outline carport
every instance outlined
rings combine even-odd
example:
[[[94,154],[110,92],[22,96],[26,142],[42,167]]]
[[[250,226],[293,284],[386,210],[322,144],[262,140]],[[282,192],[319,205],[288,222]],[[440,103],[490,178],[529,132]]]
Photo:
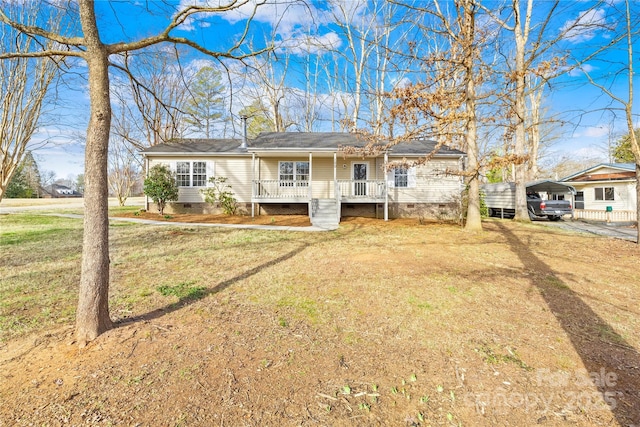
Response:
[[[572,186],[564,183],[548,180],[542,180],[538,181],[534,181],[526,184],[526,189],[527,193],[540,193],[542,192],[547,193],[549,199],[551,194],[563,194],[570,193],[570,200],[572,208],[575,208],[575,201],[576,189]],[[573,210],[572,210],[571,218],[574,219]]]
[[[570,193],[572,197],[572,202],[576,192],[575,188],[572,186],[564,183],[548,180],[541,180],[539,181],[534,181],[526,184],[527,193],[532,192],[538,193],[543,192],[550,194],[558,194]]]

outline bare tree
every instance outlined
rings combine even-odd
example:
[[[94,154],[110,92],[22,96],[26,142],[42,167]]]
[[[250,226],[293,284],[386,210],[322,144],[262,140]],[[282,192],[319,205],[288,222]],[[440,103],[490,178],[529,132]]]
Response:
[[[32,136],[38,127],[44,103],[46,102],[49,87],[58,73],[57,57],[32,58],[26,57],[13,57],[0,62],[0,200],[1,200],[14,172],[22,160],[26,149],[32,140]],[[9,26],[0,26],[0,52],[15,51],[25,53],[34,52],[42,48],[52,49],[56,41],[34,37],[30,37]],[[27,1],[20,7],[9,4],[6,12],[12,19],[19,20],[26,25],[33,25],[42,17],[43,13],[35,2]],[[50,12],[46,17],[51,28],[55,31],[59,29],[62,15],[59,10],[49,8]],[[32,145],[31,149],[38,148]]]
[[[286,102],[290,92],[290,88],[286,85],[285,81],[289,64],[289,54],[283,51],[276,60],[275,52],[269,52],[263,59],[254,61],[251,67],[251,71],[246,74],[250,82],[250,89],[253,93],[253,99],[259,99],[260,103],[252,104],[254,107],[261,106],[264,108],[263,114],[271,120],[271,127],[274,132],[284,132],[294,124],[287,112],[287,106]]]
[[[126,51],[121,54],[122,62],[116,67],[125,74],[112,79],[112,93],[118,101],[118,113],[113,116],[114,124],[113,131],[139,150],[183,136],[184,129],[183,122],[185,105],[188,95],[185,85],[192,76],[179,65],[179,57],[177,49],[162,49],[159,45],[141,51]]]
[[[526,183],[528,172],[527,164],[532,155],[527,146],[527,99],[528,93],[527,82],[535,68],[544,69],[546,64],[553,64],[556,59],[551,50],[568,36],[592,30],[594,24],[579,19],[559,29],[553,25],[553,18],[562,14],[560,0],[556,0],[536,5],[534,15],[534,0],[512,0],[505,2],[503,7],[478,3],[509,36],[501,39],[501,44],[507,45],[510,37],[514,46],[513,57],[507,57],[505,62],[507,66],[506,83],[507,92],[504,96],[509,111],[507,115],[509,119],[507,135],[513,135],[513,153],[510,153],[509,159],[513,165],[516,188],[515,197],[515,219],[521,221],[529,221],[526,196]],[[545,71],[544,79],[548,81],[569,71],[568,67],[555,67],[555,72]],[[507,17],[500,16],[505,12]],[[572,5],[567,2],[568,8]]]
[[[420,7],[405,5],[412,15],[420,13],[430,20],[420,25],[423,32],[430,32],[441,40],[443,47],[435,46],[429,54],[415,54],[422,62],[426,73],[423,82],[394,90],[395,96],[401,102],[392,109],[392,115],[400,118],[401,124],[414,126],[401,139],[433,135],[439,139],[439,144],[448,143],[466,150],[468,159],[468,208],[465,229],[473,231],[482,229],[480,210],[479,181],[480,157],[477,139],[478,131],[477,108],[477,86],[482,79],[478,71],[479,51],[481,38],[476,29],[476,15],[479,9],[474,0],[459,0],[454,7],[454,11],[449,15],[439,0],[435,0],[430,4]]]
[[[105,43],[99,32],[94,1],[88,0],[78,0],[77,6],[83,35],[65,34],[56,28],[34,25],[19,18],[8,16],[4,10],[0,10],[0,22],[15,29],[29,37],[37,37],[52,41],[54,45],[42,46],[32,52],[22,52],[13,48],[0,54],[0,59],[28,57],[37,58],[73,57],[84,60],[87,66],[90,111],[85,150],[85,209],[82,260],[79,299],[76,318],[76,339],[81,347],[112,327],[108,305],[109,274],[108,199],[107,160],[111,126],[111,104],[110,95],[109,56],[136,51],[161,43],[188,46],[214,58],[242,59],[255,55],[255,52],[242,52],[251,19],[247,19],[247,26],[236,42],[226,51],[211,51],[191,39],[174,35],[176,28],[190,19],[209,14],[217,14],[237,9],[249,1],[233,1],[214,7],[193,5],[180,7],[171,17],[166,27],[157,34],[134,41],[121,41]],[[43,1],[40,7],[46,7]]]
[[[127,199],[130,196],[133,189],[139,182],[141,177],[139,162],[133,150],[134,148],[124,140],[118,138],[112,139],[109,150],[109,160],[108,181],[110,190],[117,198],[120,206],[124,206]]]

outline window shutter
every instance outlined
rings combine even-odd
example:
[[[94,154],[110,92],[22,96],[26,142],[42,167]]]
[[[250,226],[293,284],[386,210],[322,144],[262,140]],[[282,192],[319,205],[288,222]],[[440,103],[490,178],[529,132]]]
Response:
[[[213,161],[207,161],[206,164],[206,186],[209,187],[213,187],[214,184],[209,180],[214,177],[215,177],[215,162]]]
[[[392,169],[387,172],[387,183],[389,188],[393,188],[395,185],[395,171],[396,170]]]
[[[408,183],[407,187],[410,188],[415,188],[417,185],[416,167],[415,166],[408,169],[407,174],[408,180],[407,178]]]
[[[177,167],[176,166],[176,162],[174,161],[162,161],[161,164],[162,164],[169,167],[169,168],[172,172],[176,172]]]

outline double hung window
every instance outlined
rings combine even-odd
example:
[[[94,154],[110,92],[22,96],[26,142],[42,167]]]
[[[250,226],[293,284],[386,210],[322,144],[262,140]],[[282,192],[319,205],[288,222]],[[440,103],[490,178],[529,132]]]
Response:
[[[207,173],[206,162],[202,161],[195,161],[191,162],[187,161],[180,161],[176,163],[176,175],[177,185],[180,187],[206,187]]]
[[[309,180],[309,161],[281,161],[279,164],[279,178],[280,186],[296,186],[300,187],[304,186],[308,186]]]
[[[408,169],[406,168],[395,168],[394,171],[394,187],[404,188],[408,187]]]
[[[611,201],[615,200],[614,189],[613,187],[598,187],[594,189],[595,191],[595,200],[598,201]]]

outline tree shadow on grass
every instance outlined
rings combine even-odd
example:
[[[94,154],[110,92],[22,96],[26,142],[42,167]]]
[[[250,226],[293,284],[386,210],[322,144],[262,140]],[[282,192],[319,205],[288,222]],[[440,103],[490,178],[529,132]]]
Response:
[[[640,426],[640,353],[633,347],[572,290],[562,280],[552,268],[534,254],[526,243],[521,240],[503,224],[497,224],[500,231],[506,239],[512,250],[519,258],[527,270],[532,270],[536,272],[531,281],[538,290],[561,326],[566,333],[603,399],[607,403],[619,426]]]
[[[259,273],[265,269],[279,264],[301,253],[310,244],[302,244],[289,252],[259,265],[246,271],[241,274],[222,282],[211,288],[201,287],[185,287],[183,284],[171,287],[175,292],[168,291],[179,297],[179,301],[157,309],[145,314],[124,319],[114,322],[115,327],[123,326],[135,322],[143,320],[151,320],[159,318],[200,300],[210,295],[219,293],[236,283]]]
[[[171,287],[168,292],[179,297],[178,301],[144,314],[118,320],[114,322],[114,327],[116,328],[140,321],[146,321],[156,319],[173,312],[200,300],[210,295],[219,293],[236,283],[255,275],[268,268],[279,264],[292,258],[311,246],[330,240],[334,242],[344,239],[348,235],[353,233],[363,227],[358,225],[347,228],[340,234],[330,233],[328,237],[318,240],[313,241],[312,243],[306,242],[300,244],[292,250],[276,258],[270,260],[248,270],[211,288],[203,287],[192,287],[190,282],[181,284]]]

